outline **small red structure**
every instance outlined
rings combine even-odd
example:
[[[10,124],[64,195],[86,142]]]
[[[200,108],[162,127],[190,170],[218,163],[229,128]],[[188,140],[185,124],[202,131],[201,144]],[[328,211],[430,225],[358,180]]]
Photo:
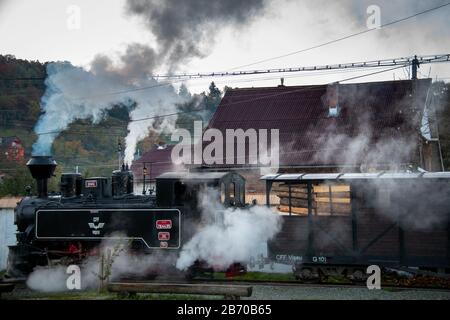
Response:
[[[6,159],[9,162],[23,162],[25,158],[25,150],[19,137],[0,137],[0,154],[1,154],[0,158]]]

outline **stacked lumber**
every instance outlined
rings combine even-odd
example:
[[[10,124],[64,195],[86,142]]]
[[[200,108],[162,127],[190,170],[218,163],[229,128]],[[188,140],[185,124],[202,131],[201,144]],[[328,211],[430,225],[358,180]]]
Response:
[[[313,186],[312,205],[313,213],[317,215],[348,215],[351,211],[350,187],[347,185],[332,185],[322,184]],[[301,215],[308,215],[308,197],[306,185],[291,185],[291,210],[292,214]],[[288,184],[278,184],[280,185],[274,186],[272,190],[279,199],[278,210],[283,213],[289,213],[289,188]]]
[[[308,194],[306,185],[291,185],[291,207],[292,214],[301,215],[308,215]],[[280,198],[279,203],[278,210],[283,213],[289,213],[289,186],[286,184],[280,184],[273,187],[272,191]]]
[[[350,214],[351,210],[350,188],[349,185],[329,185],[324,184],[320,185],[314,186],[314,196],[317,203],[317,215],[330,215],[331,213],[334,215],[345,215]]]

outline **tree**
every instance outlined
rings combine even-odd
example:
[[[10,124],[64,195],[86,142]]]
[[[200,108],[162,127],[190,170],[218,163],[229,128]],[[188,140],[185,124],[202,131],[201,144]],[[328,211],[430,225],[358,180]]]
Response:
[[[186,102],[182,103],[177,106],[178,110],[181,112],[178,117],[176,124],[177,127],[186,129],[193,133],[193,127],[194,121],[203,121],[203,125],[206,126],[219,105],[222,98],[222,92],[217,87],[213,81],[209,87],[208,93],[194,94],[191,99]]]
[[[180,86],[179,90],[178,95],[182,98],[186,100],[189,100],[193,97],[184,83]]]
[[[31,193],[36,196],[37,192],[36,182],[29,172],[28,167],[20,165],[15,168],[15,170],[8,174],[0,185],[0,196],[27,196],[26,188],[31,186]],[[59,183],[62,171],[62,167],[57,167],[53,177],[48,180],[48,192],[59,192]]]
[[[210,118],[213,115],[221,101],[222,97],[222,93],[216,86],[214,82],[212,82],[209,87],[209,91],[206,97],[206,109],[209,113],[209,115],[208,122]]]
[[[37,192],[36,191],[36,185],[35,181],[32,177],[28,170],[25,166],[21,167],[19,166],[5,177],[2,184],[0,184],[0,196],[26,196],[26,187],[30,186],[33,193]]]

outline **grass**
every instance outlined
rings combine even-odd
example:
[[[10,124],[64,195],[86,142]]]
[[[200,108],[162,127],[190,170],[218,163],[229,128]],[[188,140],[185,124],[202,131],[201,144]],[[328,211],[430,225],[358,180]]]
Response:
[[[340,275],[333,275],[328,277],[326,283],[333,284],[348,284],[352,282],[344,276]]]

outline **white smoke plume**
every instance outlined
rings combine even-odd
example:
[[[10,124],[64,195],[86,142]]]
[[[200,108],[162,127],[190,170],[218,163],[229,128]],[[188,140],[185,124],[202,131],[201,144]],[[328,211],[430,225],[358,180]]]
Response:
[[[56,266],[36,267],[28,277],[26,283],[29,288],[35,291],[48,293],[55,292],[62,292],[69,291],[67,284],[67,280],[71,274],[67,272],[67,266],[61,265],[54,265]],[[98,288],[100,281],[98,274],[99,270],[99,261],[93,258],[89,258],[80,265],[81,273],[81,290],[92,289]]]
[[[311,123],[306,134],[306,140],[314,142],[310,145],[311,159],[311,164],[321,164],[343,166],[344,170],[355,170],[364,172],[376,170],[388,170],[395,171],[409,169],[409,165],[417,165],[420,145],[421,123],[429,83],[424,80],[413,98],[410,89],[405,89],[394,99],[390,100],[389,106],[384,109],[380,107],[382,102],[389,95],[374,84],[370,85],[362,85],[348,84],[338,85],[335,90],[338,94],[329,93],[331,86],[327,87],[327,92],[322,98],[324,106],[331,106],[338,105],[339,114],[336,118],[328,117],[319,122],[321,130],[317,130]]]
[[[129,125],[126,140],[125,161],[130,164],[133,159],[137,143],[148,135],[149,128],[158,132],[171,131],[176,120],[176,116],[156,118],[161,115],[176,113],[176,103],[183,102],[183,98],[178,95],[172,86],[156,81],[152,76],[155,70],[165,64],[167,69],[172,72],[178,69],[180,65],[193,58],[203,57],[213,44],[212,37],[206,30],[217,25],[243,26],[264,9],[266,0],[236,1],[207,1],[203,0],[177,1],[128,0],[126,4],[126,13],[140,17],[158,41],[158,51],[145,44],[130,44],[116,63],[108,56],[97,56],[91,63],[89,71],[75,67],[67,63],[50,63],[47,68],[46,91],[41,101],[41,108],[44,113],[35,127],[35,132],[39,134],[33,149],[34,155],[50,155],[53,140],[73,122],[78,119],[91,119],[94,124],[100,121],[107,110],[119,103],[136,107],[130,113],[132,121]]]
[[[254,206],[247,209],[233,208],[225,208],[219,201],[219,196],[217,190],[207,189],[200,196],[200,205],[202,209],[202,218],[205,224],[199,228],[192,238],[184,245],[176,264],[176,267],[181,270],[185,270],[197,260],[205,261],[212,267],[216,269],[221,269],[226,268],[234,263],[247,263],[258,249],[262,243],[265,243],[276,235],[280,231],[282,221],[280,215],[274,213],[268,207],[262,206]]]
[[[372,198],[372,203],[377,209],[377,213],[393,222],[397,222],[407,232],[433,231],[435,235],[439,232],[445,232],[447,227],[449,202],[450,202],[450,194],[447,183],[437,180],[420,178],[418,179],[400,179],[396,180],[380,179],[366,183],[366,186],[360,186],[361,188],[366,187],[370,193]]]
[[[31,289],[36,291],[45,292],[62,292],[67,290],[66,281],[68,276],[66,273],[66,267],[62,266],[58,266],[51,268],[36,268],[29,276],[26,282],[27,286]]]
[[[110,269],[109,281],[122,278],[120,277],[144,278],[150,276],[164,276],[176,270],[174,266],[177,258],[176,253],[168,252],[163,252],[150,254],[134,253],[130,251],[130,243],[123,234],[114,234],[114,239],[105,239],[98,247],[98,252],[102,253],[105,260],[104,267]],[[62,292],[69,291],[66,284],[67,279],[71,275],[66,272],[68,266],[62,265],[53,265],[55,266],[36,267],[28,277],[26,283],[30,289],[41,292]],[[81,288],[82,290],[99,288],[102,276],[100,272],[101,255],[88,257],[77,265],[81,268]],[[111,257],[109,261],[107,260],[107,256]]]
[[[131,111],[131,118],[135,119],[150,118],[150,119],[137,122],[131,122],[129,126],[129,135],[127,139],[127,160],[131,161],[137,139],[142,139],[148,132],[148,128],[152,126],[159,131],[172,128],[174,121],[173,117],[167,118],[155,128],[156,116],[163,113],[176,112],[175,104],[182,101],[172,86],[164,86],[156,87],[149,91],[135,89],[140,87],[157,86],[158,82],[151,78],[141,75],[132,77],[125,68],[130,68],[130,63],[120,69],[113,69],[112,62],[103,57],[98,57],[93,63],[91,72],[74,66],[69,63],[52,63],[47,66],[46,92],[41,100],[41,105],[44,112],[35,127],[35,131],[39,134],[38,139],[33,146],[33,154],[40,155],[50,155],[53,141],[58,135],[77,119],[91,119],[94,124],[102,120],[106,111],[118,104],[123,104],[131,107],[136,104],[135,109]]]
[[[354,138],[344,134],[325,134],[317,140],[321,152],[314,155],[314,161],[335,161],[339,164],[344,164],[351,167],[357,167],[363,172],[369,171],[380,167],[391,170],[399,170],[405,167],[414,151],[417,149],[417,141],[412,137],[398,139],[388,138],[374,142],[373,137],[368,128],[366,132],[362,132]]]

